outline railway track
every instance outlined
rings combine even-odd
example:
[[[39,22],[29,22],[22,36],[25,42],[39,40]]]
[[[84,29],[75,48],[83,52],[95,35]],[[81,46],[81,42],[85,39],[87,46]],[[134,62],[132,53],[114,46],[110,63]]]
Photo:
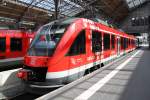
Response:
[[[11,99],[12,100],[32,100],[37,98],[41,96],[42,95],[28,93],[24,93],[24,94],[19,95]]]
[[[15,69],[20,68],[24,65],[22,64],[19,64],[11,66],[6,66],[0,67],[0,72],[11,70]]]

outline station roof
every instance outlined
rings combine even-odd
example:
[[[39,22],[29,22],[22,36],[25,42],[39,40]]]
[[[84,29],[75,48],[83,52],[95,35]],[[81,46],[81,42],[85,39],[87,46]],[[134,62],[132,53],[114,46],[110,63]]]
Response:
[[[83,9],[80,5],[76,4],[75,3],[68,0],[61,0],[59,3],[59,7],[58,10],[59,8],[59,13],[66,16],[73,16],[83,10]],[[48,14],[52,14],[53,11],[54,13],[55,9],[55,5],[54,0],[18,0],[18,2],[21,2],[26,4],[29,5],[43,9],[48,10],[50,13]]]
[[[9,19],[11,23],[16,22],[27,24],[36,25],[34,24],[39,23],[44,24],[52,20],[54,20],[55,6],[54,0],[1,0],[0,3],[0,24],[3,20],[7,19],[7,22]],[[113,19],[117,22],[118,21],[120,21],[126,17],[130,11],[131,10],[146,2],[147,0],[59,0],[58,10],[59,12],[59,17],[70,17],[79,15],[88,10],[93,10],[93,12],[98,13],[99,13],[99,11],[103,12],[107,16]]]

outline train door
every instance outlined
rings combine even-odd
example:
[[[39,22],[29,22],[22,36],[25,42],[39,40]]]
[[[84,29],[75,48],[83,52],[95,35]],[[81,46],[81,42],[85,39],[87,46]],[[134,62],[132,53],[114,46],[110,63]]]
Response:
[[[85,66],[84,65],[86,53],[86,41],[85,32],[86,34],[85,30],[84,30],[80,31],[80,32],[73,42],[67,55],[68,57],[69,55],[69,62],[68,69],[72,69],[73,70],[68,70],[68,73],[69,77],[67,79],[68,82],[70,82],[82,76],[83,73],[82,73]]]
[[[6,48],[6,37],[0,37],[0,59],[4,59],[6,55],[5,56]]]
[[[92,59],[93,57],[93,66],[92,71],[96,69],[100,68],[101,62],[101,58],[102,44],[102,36],[101,32],[96,31],[92,31],[91,35],[92,37],[92,44],[91,44],[93,56]]]
[[[117,54],[119,57],[120,53],[120,39],[121,38],[117,37]]]

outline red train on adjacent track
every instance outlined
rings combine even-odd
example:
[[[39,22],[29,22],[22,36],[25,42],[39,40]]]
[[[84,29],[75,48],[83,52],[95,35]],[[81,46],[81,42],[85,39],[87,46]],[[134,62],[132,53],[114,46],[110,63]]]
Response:
[[[109,61],[114,59],[135,49],[135,37],[119,31],[115,29],[109,27],[97,22],[94,22],[90,20],[82,18],[72,18],[74,19],[58,20],[47,24],[40,28],[31,44],[27,54],[26,54],[24,62],[24,67],[17,73],[18,77],[25,81],[29,86],[34,87],[58,87],[75,80],[96,69],[100,68],[101,65],[106,65],[104,64],[109,62]]]
[[[28,33],[23,31],[17,30],[0,30],[0,71],[8,70],[9,69],[13,69],[19,67],[23,64],[23,58],[27,52],[29,46],[35,34],[36,33]]]
[[[0,57],[1,61],[3,59],[11,58],[22,57],[25,55],[30,44],[31,39],[34,37],[34,33],[28,33],[18,30],[0,30]]]

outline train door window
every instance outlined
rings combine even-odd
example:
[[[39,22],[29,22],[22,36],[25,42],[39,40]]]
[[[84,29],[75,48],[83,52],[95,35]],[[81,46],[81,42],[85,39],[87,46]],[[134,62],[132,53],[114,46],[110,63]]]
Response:
[[[0,52],[5,52],[6,48],[6,38],[5,37],[1,37],[0,40]]]
[[[115,36],[113,34],[111,37],[111,44],[113,50],[115,47]]]
[[[81,54],[85,54],[86,50],[86,46],[85,45],[86,41],[85,34],[85,30],[82,31],[78,34],[80,35],[78,35],[70,48],[69,52],[67,54],[68,56],[72,56]]]
[[[109,50],[110,48],[110,34],[106,34],[105,32],[104,37],[104,50]]]
[[[123,38],[123,49],[127,48],[126,47],[126,42],[125,44],[126,40],[127,39]]]
[[[121,46],[122,50],[124,48],[123,41],[124,43],[124,38],[122,36],[121,38]]]
[[[101,33],[96,31],[92,31],[92,52],[100,52],[102,49],[101,45],[102,43],[101,44],[102,38],[101,37]]]
[[[124,49],[128,48],[127,47],[127,40],[128,39],[124,38]]]
[[[11,40],[10,47],[11,51],[21,51],[22,49],[22,39],[20,38],[11,38]]]
[[[128,41],[129,47],[130,45],[130,38]]]
[[[136,45],[135,44],[135,40],[130,41],[132,42],[132,46]]]
[[[126,48],[128,48],[128,39],[126,37]]]
[[[134,39],[133,41],[133,45],[135,45],[136,41]]]
[[[121,48],[124,49],[124,39],[125,38],[121,37]]]
[[[128,48],[128,39],[126,38],[124,38],[124,49]]]

